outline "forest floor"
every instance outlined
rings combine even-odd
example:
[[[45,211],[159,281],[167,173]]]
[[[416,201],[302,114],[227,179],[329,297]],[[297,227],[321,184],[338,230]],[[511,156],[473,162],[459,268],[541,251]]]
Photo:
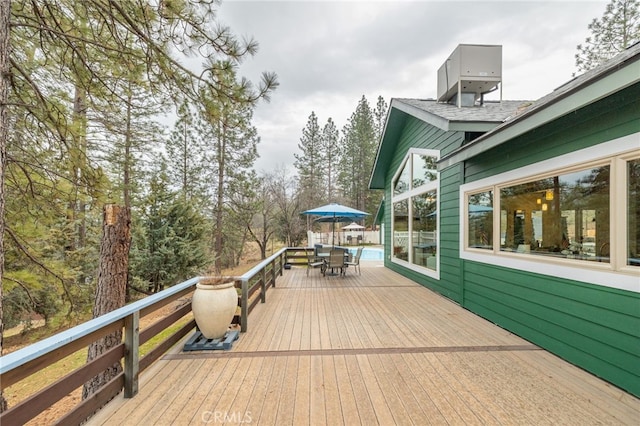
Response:
[[[6,389],[3,393],[10,407],[18,403],[79,366],[86,360],[86,351],[83,350],[60,361],[32,376]],[[45,326],[44,320],[40,318],[33,318],[27,329],[23,324],[4,331],[3,354],[9,353],[65,330],[89,319],[88,317],[78,319],[71,322],[66,320],[63,324],[56,326]],[[81,401],[82,388],[79,388],[69,395],[63,398],[56,404],[28,423],[30,425],[47,425],[53,423]],[[260,262],[260,253],[255,244],[248,244],[238,266],[223,270],[222,275],[229,276],[241,275]],[[168,314],[182,304],[185,300],[178,300],[140,319],[140,329],[144,329]]]

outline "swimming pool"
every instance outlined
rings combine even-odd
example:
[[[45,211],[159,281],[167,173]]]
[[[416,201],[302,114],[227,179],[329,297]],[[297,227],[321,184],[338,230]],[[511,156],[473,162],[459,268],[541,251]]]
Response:
[[[384,260],[384,251],[382,248],[370,247],[364,247],[360,260],[379,260],[381,261]],[[355,255],[358,248],[349,248],[349,252]]]

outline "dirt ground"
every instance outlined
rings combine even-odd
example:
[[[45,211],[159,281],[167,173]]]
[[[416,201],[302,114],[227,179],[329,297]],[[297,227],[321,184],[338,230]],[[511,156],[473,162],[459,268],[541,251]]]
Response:
[[[81,402],[82,388],[75,389],[75,391],[63,398],[53,406],[46,410],[26,425],[48,425],[53,424],[73,407]],[[140,330],[148,327],[180,306],[184,301],[179,300],[162,308],[140,319]],[[9,387],[9,391],[6,395],[8,400],[9,408],[19,402],[11,392]],[[18,349],[22,346],[14,344],[7,349],[14,350]],[[64,369],[64,360],[62,361]]]
[[[27,424],[30,425],[49,425],[54,423],[74,406],[81,402],[82,388],[79,388],[42,413]],[[30,331],[23,334],[21,326],[5,331],[5,336],[3,352],[5,354],[12,352],[25,346],[30,343],[32,338],[29,333],[37,331],[40,327],[44,326],[44,321],[36,318],[32,323]],[[241,275],[254,265],[260,261],[260,252],[256,244],[248,244],[241,260],[241,264],[237,267],[224,270],[222,275],[229,276]],[[148,327],[181,305],[183,301],[178,300],[144,317],[140,321],[140,330]],[[19,402],[16,397],[12,398],[11,392],[7,392],[6,396],[10,407]],[[53,331],[52,334],[61,330]]]

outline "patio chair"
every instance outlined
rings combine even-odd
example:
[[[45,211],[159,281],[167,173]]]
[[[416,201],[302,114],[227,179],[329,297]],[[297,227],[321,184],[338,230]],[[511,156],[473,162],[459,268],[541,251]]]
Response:
[[[316,256],[319,257],[328,257],[329,254],[332,249],[333,248],[329,247],[321,246],[316,249]]]
[[[354,269],[357,270],[359,275],[361,275],[360,264],[360,258],[362,254],[363,248],[364,247],[358,247],[355,257],[350,261],[345,262],[346,267],[347,266],[354,266]]]
[[[340,275],[344,275],[345,271],[345,259],[344,250],[337,249],[333,249],[330,253],[328,261],[325,267],[324,274],[326,274],[326,269],[339,269]]]
[[[323,259],[321,258],[316,257],[313,252],[308,252],[307,255],[308,259],[306,275],[309,276],[309,270],[315,268],[320,267],[323,274],[324,276],[324,268],[323,268],[325,263]]]

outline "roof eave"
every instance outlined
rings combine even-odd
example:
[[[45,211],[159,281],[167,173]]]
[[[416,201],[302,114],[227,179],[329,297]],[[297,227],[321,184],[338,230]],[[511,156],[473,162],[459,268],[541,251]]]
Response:
[[[456,150],[441,159],[438,164],[438,169],[442,170],[453,165],[464,161],[500,145],[516,137],[541,126],[573,111],[578,110],[640,81],[640,62],[636,56],[629,62],[618,67],[614,67],[607,72],[586,81],[549,102],[539,107],[534,106],[520,116],[504,123],[471,143]]]
[[[399,99],[394,98],[391,101],[384,127],[384,131],[379,144],[369,184],[369,189],[384,189],[385,185],[385,172],[388,161],[382,161],[388,151],[392,149],[390,140],[397,140],[398,132],[407,117],[413,117],[442,130],[447,131],[462,131],[487,132],[499,125],[502,121],[468,121],[450,120],[408,104]]]

